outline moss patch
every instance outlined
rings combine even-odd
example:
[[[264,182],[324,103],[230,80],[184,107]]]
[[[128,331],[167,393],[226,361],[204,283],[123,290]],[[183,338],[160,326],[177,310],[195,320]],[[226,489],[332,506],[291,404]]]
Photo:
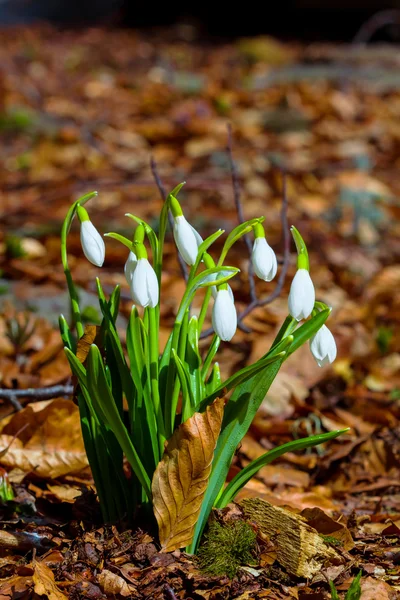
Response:
[[[198,552],[198,557],[201,570],[210,575],[227,575],[231,578],[236,574],[239,567],[244,564],[254,564],[254,560],[256,548],[256,534],[248,523],[238,520],[233,520],[223,525],[215,521],[210,524],[208,532],[205,536],[205,540]]]

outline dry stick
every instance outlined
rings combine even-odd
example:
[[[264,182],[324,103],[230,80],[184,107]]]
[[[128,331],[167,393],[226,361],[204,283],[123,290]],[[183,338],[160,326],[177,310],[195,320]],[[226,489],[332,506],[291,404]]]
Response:
[[[354,37],[352,41],[353,44],[365,44],[369,42],[378,29],[394,24],[398,25],[400,22],[400,10],[396,9],[390,9],[377,12],[366,21],[362,25]]]
[[[41,388],[32,388],[15,390],[11,389],[0,389],[0,400],[7,400],[13,405],[16,410],[20,410],[23,408],[17,399],[20,398],[28,398],[34,401],[49,399],[61,396],[62,397],[71,397],[75,388],[71,385],[65,384],[67,385],[57,385]],[[15,406],[17,401],[19,407]]]
[[[236,164],[233,157],[232,130],[231,124],[228,124],[228,141],[227,148],[231,172],[235,206],[236,208],[239,224],[245,223],[245,220],[241,200],[241,196],[239,178]],[[253,265],[251,260],[253,245],[249,234],[245,234],[244,238],[250,257],[248,272],[251,302],[257,301],[256,285],[255,285]]]
[[[162,201],[165,202],[166,196],[166,192],[159,175],[157,165],[155,160],[152,155],[150,163],[152,173],[156,184],[161,196]],[[186,264],[178,251],[177,250],[178,259],[182,275],[186,282],[188,279],[188,274]],[[173,218],[170,211],[168,211],[168,217],[171,228],[173,229],[174,223]]]

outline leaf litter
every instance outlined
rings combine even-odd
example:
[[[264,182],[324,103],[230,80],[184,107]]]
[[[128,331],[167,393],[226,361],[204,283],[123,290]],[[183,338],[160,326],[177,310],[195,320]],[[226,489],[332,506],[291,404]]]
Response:
[[[42,28],[2,31],[0,109],[1,144],[0,234],[0,450],[0,463],[14,490],[14,498],[1,506],[0,598],[113,598],[330,598],[329,579],[342,599],[361,568],[361,600],[400,597],[400,414],[399,191],[397,168],[399,82],[394,47],[380,50],[281,44],[265,38],[215,45],[185,41],[177,31],[145,36],[135,32],[94,29],[71,32]],[[171,187],[184,176],[188,183],[183,191],[193,224],[206,234],[236,222],[226,145],[228,121],[233,125],[234,155],[238,167],[247,218],[265,211],[269,242],[280,254],[280,165],[288,171],[289,218],[305,232],[319,297],[332,303],[331,327],[338,343],[338,359],[331,368],[316,368],[306,348],[285,364],[236,455],[230,476],[267,450],[298,437],[349,426],[350,432],[322,449],[286,455],[259,471],[238,496],[239,504],[214,514],[218,523],[243,518],[242,502],[265,501],[276,529],[256,527],[258,551],[254,564],[243,565],[233,579],[204,574],[195,560],[183,552],[161,553],[153,531],[102,526],[80,432],[78,410],[70,396],[71,379],[55,325],[59,312],[69,316],[59,255],[58,231],[67,205],[81,193],[93,188],[100,192],[92,217],[100,229],[128,230],[116,215],[134,210],[151,223],[160,206],[149,164],[150,152],[156,160],[164,185]],[[220,357],[224,375],[264,353],[286,313],[285,293],[272,304],[255,310],[245,322],[254,333],[239,332]],[[318,573],[308,578],[295,575],[279,551],[281,518],[309,534],[331,559],[318,562]],[[82,256],[77,230],[71,233],[71,267],[87,301],[89,324],[95,324],[94,279],[97,272]],[[171,238],[165,243],[169,267],[162,282],[171,300],[161,307],[164,332],[168,331],[182,287]],[[120,282],[126,317],[131,305],[122,270],[126,257],[119,246],[110,242],[102,274],[105,290]],[[66,394],[44,402],[18,396],[22,411],[1,392],[58,385],[66,385]],[[233,285],[239,311],[248,303],[248,287],[239,279]],[[237,262],[245,272],[248,263],[242,248],[237,249]],[[296,268],[291,262],[284,293]],[[379,74],[374,81],[365,75],[366,68]],[[260,294],[270,292],[257,283]]]

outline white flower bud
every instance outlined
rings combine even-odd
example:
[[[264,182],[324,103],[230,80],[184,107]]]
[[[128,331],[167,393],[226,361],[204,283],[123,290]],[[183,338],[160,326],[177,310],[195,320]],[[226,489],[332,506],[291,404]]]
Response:
[[[137,264],[131,279],[131,293],[135,304],[145,307],[149,306],[149,307],[153,308],[158,304],[159,296],[159,287],[157,277],[155,271],[146,258],[140,258],[137,262]]]
[[[189,265],[193,265],[196,260],[199,246],[202,242],[202,238],[195,229],[191,226],[183,215],[181,215],[174,218],[174,226],[173,231],[175,242],[180,253],[185,262]]]
[[[237,324],[237,315],[234,303],[227,289],[221,289],[217,291],[212,313],[212,325],[215,332],[223,341],[230,341],[236,332]]]
[[[105,244],[103,239],[90,220],[81,221],[80,238],[83,251],[87,259],[96,266],[100,267],[103,265],[105,256]]]
[[[126,262],[124,267],[124,271],[126,279],[129,285],[131,285],[132,277],[137,265],[137,258],[134,252],[130,251]]]
[[[255,274],[261,279],[268,282],[272,280],[275,276],[277,271],[277,261],[276,256],[273,250],[269,245],[264,237],[257,237],[254,242],[252,254],[252,262]]]
[[[336,358],[337,354],[337,349],[334,337],[330,330],[324,325],[323,325],[314,336],[310,340],[310,350],[318,365],[318,366],[322,367],[333,362]]]
[[[315,291],[313,283],[307,269],[298,269],[292,281],[288,301],[290,315],[298,321],[309,317],[314,307],[315,299]]]

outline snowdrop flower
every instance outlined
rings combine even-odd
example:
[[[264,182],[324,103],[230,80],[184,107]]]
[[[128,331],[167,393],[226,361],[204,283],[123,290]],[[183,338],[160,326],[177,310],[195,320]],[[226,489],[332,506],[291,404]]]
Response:
[[[188,222],[182,214],[174,219],[174,226],[173,231],[175,242],[180,253],[185,262],[190,266],[194,264],[196,260],[199,246],[202,241],[200,236]]]
[[[336,358],[337,354],[337,349],[334,337],[330,330],[324,325],[323,325],[314,336],[310,339],[310,350],[318,365],[318,366],[322,367],[333,362]]]
[[[87,211],[79,205],[77,209],[77,214],[81,224],[80,237],[82,247],[84,254],[89,261],[96,266],[100,267],[103,265],[105,256],[105,244],[103,239],[90,220]]]
[[[252,255],[252,262],[255,274],[262,280],[269,282],[274,278],[277,272],[277,261],[276,256],[273,250],[269,245],[264,237],[260,237],[256,236],[253,246]]]
[[[314,307],[315,299],[315,289],[309,273],[309,263],[307,247],[302,237],[296,228],[292,225],[291,230],[296,246],[298,254],[297,261],[297,271],[291,285],[288,301],[290,315],[298,321],[308,318],[311,314]]]
[[[126,262],[124,267],[124,271],[126,279],[129,285],[131,285],[132,277],[138,262],[135,253],[132,251],[130,251]]]
[[[230,341],[236,332],[237,324],[237,315],[235,306],[233,300],[230,295],[228,289],[219,289],[217,292],[212,313],[212,325],[215,332],[223,341]]]
[[[145,307],[149,307],[153,308],[158,305],[159,295],[159,287],[157,277],[153,268],[150,264],[147,258],[139,258],[131,279],[131,293],[135,304]]]
[[[298,321],[309,317],[314,307],[315,299],[315,291],[313,283],[307,269],[298,269],[291,285],[288,301],[290,315]]]
[[[218,290],[216,286],[211,286],[212,296],[214,299],[215,300],[217,296],[218,292]],[[228,291],[231,301],[234,302],[234,298],[232,290],[230,285],[228,283]],[[217,278],[217,275],[214,277]]]
[[[170,203],[170,207],[174,218],[173,235],[179,252],[186,263],[191,266],[195,263],[197,257],[199,244],[203,241],[200,235],[190,224],[183,215],[182,210],[178,201],[175,197],[171,196]]]

